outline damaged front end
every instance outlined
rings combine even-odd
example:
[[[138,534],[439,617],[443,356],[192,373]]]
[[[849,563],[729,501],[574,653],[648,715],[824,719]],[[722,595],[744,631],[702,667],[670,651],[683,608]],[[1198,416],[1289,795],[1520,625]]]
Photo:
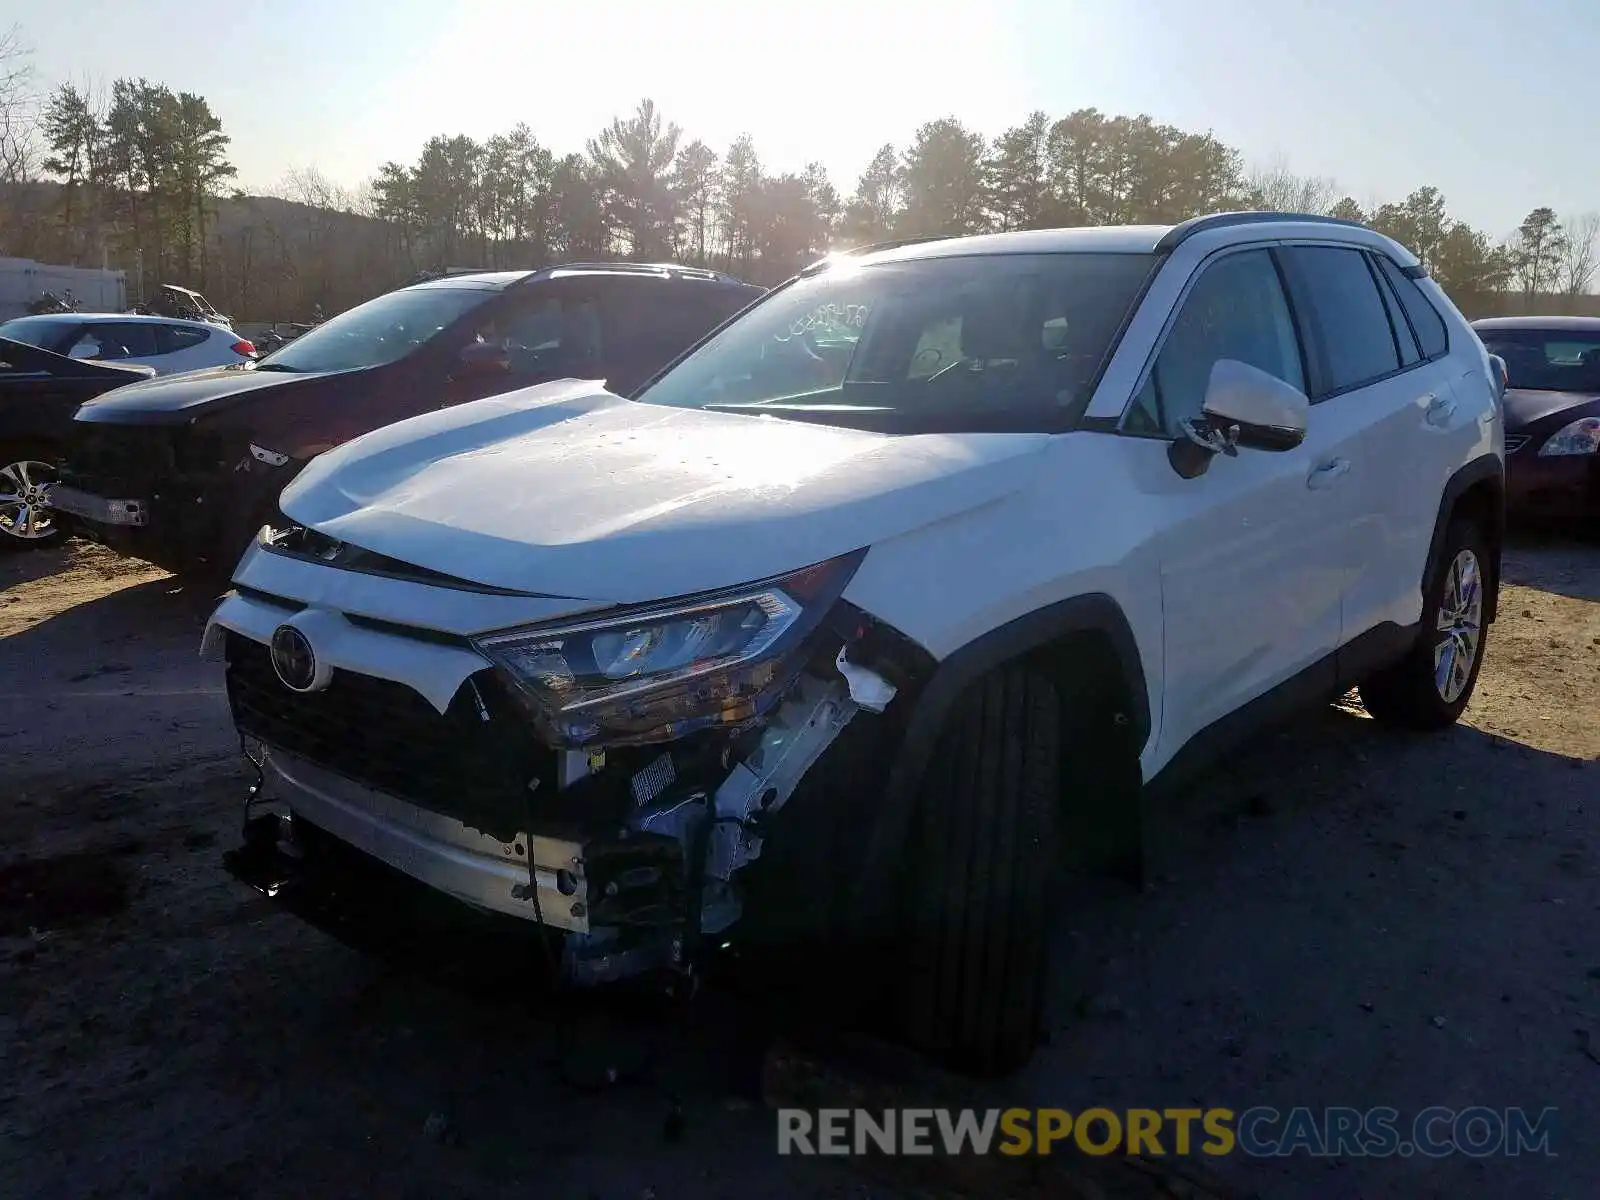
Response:
[[[228,693],[236,724],[262,779],[247,803],[245,845],[226,860],[233,874],[309,916],[307,850],[331,843],[484,913],[517,918],[559,935],[559,975],[578,986],[694,967],[709,939],[724,940],[749,911],[751,868],[800,784],[854,721],[873,721],[918,674],[903,646],[885,653],[882,630],[839,598],[862,555],[855,554],[778,579],[682,601],[516,627],[486,636],[454,636],[318,606],[246,585],[219,608],[207,637],[226,646]],[[253,557],[277,555],[269,543],[248,555],[238,578],[248,581]]]

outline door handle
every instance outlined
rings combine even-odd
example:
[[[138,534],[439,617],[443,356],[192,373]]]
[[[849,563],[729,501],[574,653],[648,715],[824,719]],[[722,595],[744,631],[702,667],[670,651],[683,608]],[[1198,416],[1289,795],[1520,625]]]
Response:
[[[1452,417],[1456,409],[1456,402],[1452,399],[1432,395],[1428,398],[1429,402],[1425,411],[1425,418],[1430,425],[1442,426]]]
[[[1338,458],[1322,464],[1307,477],[1307,486],[1314,490],[1327,488],[1350,471],[1351,463],[1348,459]]]

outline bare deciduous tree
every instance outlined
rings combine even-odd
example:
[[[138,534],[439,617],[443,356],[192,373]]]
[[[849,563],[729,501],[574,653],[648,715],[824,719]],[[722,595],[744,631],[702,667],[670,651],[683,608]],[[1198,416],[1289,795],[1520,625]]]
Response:
[[[0,34],[0,183],[15,183],[29,179],[33,163],[38,108],[31,48],[24,40],[19,26],[13,25]]]
[[[1591,211],[1569,217],[1563,224],[1567,240],[1560,276],[1564,292],[1568,295],[1579,295],[1588,292],[1600,263],[1600,212]]]
[[[1321,214],[1327,214],[1341,197],[1337,181],[1328,177],[1300,176],[1291,171],[1283,160],[1277,159],[1250,171],[1245,180],[1246,190],[1252,206],[1261,210]]]

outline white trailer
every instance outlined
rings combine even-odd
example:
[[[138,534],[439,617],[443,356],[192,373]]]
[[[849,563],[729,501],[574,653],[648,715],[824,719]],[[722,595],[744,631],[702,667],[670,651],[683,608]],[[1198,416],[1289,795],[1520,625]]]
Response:
[[[84,312],[122,312],[128,309],[125,271],[49,265],[26,259],[0,257],[0,321],[27,314],[30,305],[48,291],[65,300],[68,290]]]

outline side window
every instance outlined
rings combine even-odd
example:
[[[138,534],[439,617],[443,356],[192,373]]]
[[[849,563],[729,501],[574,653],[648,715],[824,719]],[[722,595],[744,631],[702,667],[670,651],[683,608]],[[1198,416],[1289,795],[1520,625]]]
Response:
[[[511,371],[515,374],[581,377],[597,365],[601,356],[601,342],[596,306],[591,298],[573,295],[561,297],[532,295],[522,304],[508,310],[503,308],[482,323],[477,331],[482,340],[503,343],[509,354]]]
[[[93,329],[83,329],[66,352],[69,357],[76,359],[94,359],[102,356],[102,342]]]
[[[721,289],[709,290],[697,281],[631,281],[616,284],[603,295],[604,314],[611,341],[637,347],[649,346],[652,356],[674,357],[743,307],[743,302]]]
[[[1444,320],[1416,282],[1408,277],[1386,255],[1376,254],[1375,258],[1384,277],[1396,293],[1414,331],[1424,357],[1430,360],[1444,354],[1448,349],[1448,335]]]
[[[1224,358],[1244,362],[1304,390],[1305,378],[1291,314],[1271,254],[1264,249],[1228,254],[1207,267],[1186,296],[1154,363],[1151,373],[1123,422],[1128,432],[1176,437],[1184,420],[1199,416],[1213,365]]]
[[[761,293],[759,289],[736,287],[717,287],[709,291],[697,291],[687,294],[685,306],[699,317],[703,325],[696,337],[702,336],[751,304]]]
[[[1420,362],[1422,358],[1410,325],[1390,284],[1380,271],[1378,275],[1379,288],[1394,334],[1402,367],[1410,367]],[[1373,261],[1369,255],[1369,264]]]
[[[1365,255],[1358,249],[1317,246],[1300,246],[1281,249],[1285,270],[1312,357],[1314,384],[1313,399],[1366,384],[1400,369],[1400,362],[1394,330]]]
[[[155,356],[158,352],[152,326],[148,324],[121,323],[92,326],[80,340],[79,347],[86,341],[94,341],[98,346],[98,352],[90,354],[78,354],[78,345],[73,348],[73,357],[96,357],[107,360],[114,360]]]
[[[161,354],[172,353],[193,348],[202,344],[209,340],[210,334],[204,331],[185,326],[162,324],[155,326],[156,352]]]

